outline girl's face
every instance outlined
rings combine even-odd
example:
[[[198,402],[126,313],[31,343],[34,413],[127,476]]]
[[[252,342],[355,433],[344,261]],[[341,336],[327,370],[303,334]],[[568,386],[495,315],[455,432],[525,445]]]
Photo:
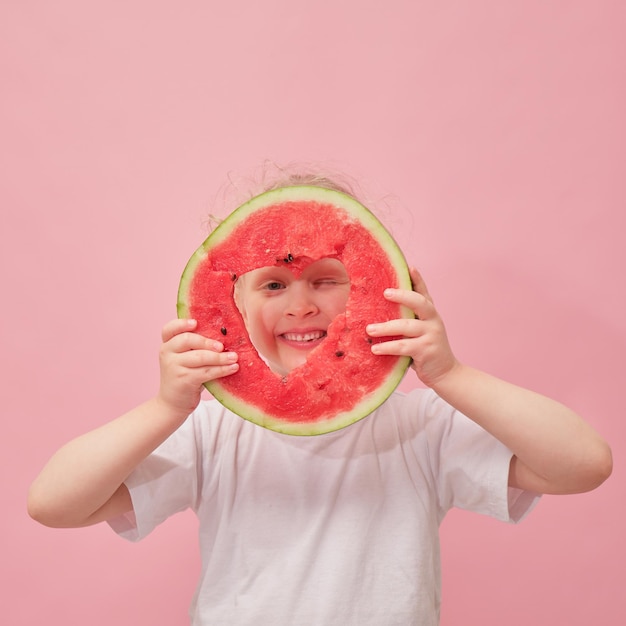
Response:
[[[350,289],[350,281],[344,266],[339,260],[327,258],[311,263],[297,278],[287,266],[262,268],[248,272],[237,281],[236,300],[245,322],[252,343],[274,372],[284,375],[305,362],[309,352],[324,340],[328,326],[337,315],[344,312]]]

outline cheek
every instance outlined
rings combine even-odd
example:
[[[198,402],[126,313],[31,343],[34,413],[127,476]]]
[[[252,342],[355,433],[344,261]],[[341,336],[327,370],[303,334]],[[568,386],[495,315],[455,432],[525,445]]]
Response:
[[[272,333],[277,322],[282,317],[283,309],[279,298],[270,298],[265,302],[263,307],[257,313],[266,332]]]
[[[276,320],[275,309],[270,301],[264,301],[262,306],[247,306],[247,318],[246,325],[251,339],[259,343],[266,341],[269,337],[273,336],[273,331]]]
[[[346,306],[348,300],[349,294],[349,290],[346,290],[333,294],[330,304],[330,308],[334,317],[344,312],[345,312]]]
[[[233,298],[236,306],[240,313],[247,326],[248,320],[248,316],[246,304],[246,293],[244,284],[242,283],[242,279],[240,278],[235,286],[233,294]]]

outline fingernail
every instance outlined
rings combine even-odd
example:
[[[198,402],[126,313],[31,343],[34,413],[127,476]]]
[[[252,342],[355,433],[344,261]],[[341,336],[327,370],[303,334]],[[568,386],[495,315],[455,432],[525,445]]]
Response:
[[[225,355],[227,362],[229,362],[233,363],[237,361],[238,357],[238,355],[237,354],[233,352],[230,352]]]
[[[384,296],[388,296],[387,297],[395,295],[396,291],[396,290],[392,288],[388,288],[384,290]]]

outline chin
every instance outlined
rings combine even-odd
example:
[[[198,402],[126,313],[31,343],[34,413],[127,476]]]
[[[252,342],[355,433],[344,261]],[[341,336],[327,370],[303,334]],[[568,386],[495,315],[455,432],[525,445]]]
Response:
[[[286,376],[293,370],[305,364],[306,362],[306,358],[300,358],[302,359],[290,360],[286,361],[288,362],[274,363],[269,366],[274,372],[282,376]]]

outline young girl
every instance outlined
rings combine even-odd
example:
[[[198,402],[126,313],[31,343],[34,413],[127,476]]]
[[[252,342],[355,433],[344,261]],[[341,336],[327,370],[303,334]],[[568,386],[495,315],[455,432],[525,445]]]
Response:
[[[566,494],[594,489],[610,475],[612,464],[609,446],[576,414],[555,401],[505,382],[457,361],[449,345],[444,327],[420,274],[412,269],[413,291],[387,289],[383,297],[412,308],[417,319],[372,320],[366,331],[374,338],[401,337],[372,345],[374,354],[410,355],[416,375],[427,387],[406,395],[395,392],[378,410],[348,428],[315,437],[296,437],[265,430],[229,412],[216,401],[200,402],[202,383],[237,372],[237,354],[225,351],[221,343],[195,333],[195,320],[173,320],[163,327],[160,357],[161,379],[158,395],[119,418],[67,444],[54,455],[31,487],[28,510],[34,519],[54,527],[86,526],[106,520],[121,536],[138,541],[173,513],[192,507],[198,516],[202,571],[190,612],[193,624],[248,625],[436,625],[439,620],[440,586],[438,527],[447,511],[456,506],[517,523],[543,493]],[[323,340],[330,321],[345,308],[351,282],[342,264],[334,259],[321,259],[296,276],[286,266],[257,269],[239,279],[235,295],[253,343],[273,371],[282,376],[305,361],[308,353]],[[316,182],[301,177],[286,184]]]

